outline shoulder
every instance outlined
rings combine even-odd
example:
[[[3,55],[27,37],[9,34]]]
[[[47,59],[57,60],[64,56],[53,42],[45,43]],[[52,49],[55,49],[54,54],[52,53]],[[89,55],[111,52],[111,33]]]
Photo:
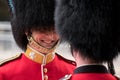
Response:
[[[0,62],[0,66],[1,66],[11,61],[13,61],[19,58],[22,54],[20,53],[15,55],[14,55],[6,59],[1,60]]]
[[[56,55],[57,57],[65,62],[69,63],[70,64],[74,64],[72,65],[76,66],[76,62],[73,60],[68,59],[56,53]]]

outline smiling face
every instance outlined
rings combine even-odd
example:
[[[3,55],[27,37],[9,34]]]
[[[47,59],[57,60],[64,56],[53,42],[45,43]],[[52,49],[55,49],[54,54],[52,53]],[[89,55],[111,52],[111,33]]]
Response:
[[[36,30],[32,30],[31,32],[32,34],[31,35],[36,42],[40,45],[46,48],[50,48],[54,47],[57,42],[58,42],[59,38],[57,34],[54,30],[48,31],[42,31]]]

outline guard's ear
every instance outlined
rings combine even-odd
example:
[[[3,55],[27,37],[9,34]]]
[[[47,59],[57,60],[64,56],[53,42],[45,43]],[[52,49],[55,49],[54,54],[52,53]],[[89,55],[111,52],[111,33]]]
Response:
[[[26,36],[30,36],[31,37],[33,30],[31,29],[26,29],[24,32]]]
[[[28,32],[25,32],[25,35],[28,36]]]
[[[80,52],[74,49],[70,50],[72,51],[72,54],[75,59],[77,59],[77,57],[78,57]]]

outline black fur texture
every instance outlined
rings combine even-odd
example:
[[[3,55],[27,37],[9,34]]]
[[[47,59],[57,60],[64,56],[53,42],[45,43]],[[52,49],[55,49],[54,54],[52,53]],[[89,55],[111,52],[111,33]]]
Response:
[[[118,56],[118,49],[119,51],[118,45],[120,38],[120,16],[120,1],[118,0],[56,0],[55,20],[55,23],[56,29],[60,36],[63,41],[66,41],[70,43],[73,49],[74,49],[81,52],[82,55],[87,58],[90,58],[97,61],[98,62],[104,62],[113,60],[114,58]]]
[[[14,10],[11,9],[11,6],[8,7],[10,7],[11,17],[11,21],[13,34],[16,42],[21,49],[25,50],[28,42],[27,37],[25,34],[25,31],[30,30],[32,28],[37,28],[41,29],[44,28],[48,29],[46,28],[50,29],[48,28],[53,27],[54,23],[54,9],[55,4],[54,0],[12,0],[12,5],[13,3]],[[9,2],[8,3],[9,5]]]

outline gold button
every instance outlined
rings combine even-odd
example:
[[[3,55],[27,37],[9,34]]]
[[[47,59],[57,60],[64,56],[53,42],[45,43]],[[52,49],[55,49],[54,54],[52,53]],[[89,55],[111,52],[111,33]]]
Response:
[[[47,68],[44,68],[43,72],[44,70],[44,73],[46,73],[48,72]]]
[[[48,80],[48,76],[46,74],[44,77],[44,80]]]

